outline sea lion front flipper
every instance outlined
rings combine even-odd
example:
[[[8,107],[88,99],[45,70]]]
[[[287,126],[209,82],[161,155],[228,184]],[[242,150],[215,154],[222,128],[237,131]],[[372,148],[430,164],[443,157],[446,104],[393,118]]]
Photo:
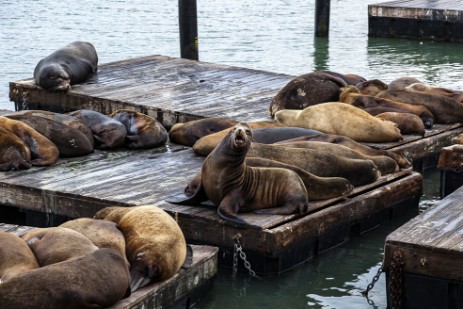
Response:
[[[185,200],[185,195],[182,195],[179,199],[179,196],[175,196],[171,197],[167,200],[166,201],[173,204],[182,205],[199,205],[203,202],[208,200],[208,197],[207,197],[203,188],[201,184],[200,184],[195,192],[192,196],[188,197]]]
[[[186,249],[187,249],[186,253],[186,257],[184,262],[182,266],[183,269],[187,269],[192,267],[193,263],[193,250],[191,246],[187,244]]]
[[[245,221],[239,217],[238,218],[237,214],[239,210],[239,205],[235,200],[235,199],[232,194],[230,194],[225,197],[222,200],[217,210],[218,215],[224,220],[231,222],[235,224],[239,227],[245,227],[250,225]]]

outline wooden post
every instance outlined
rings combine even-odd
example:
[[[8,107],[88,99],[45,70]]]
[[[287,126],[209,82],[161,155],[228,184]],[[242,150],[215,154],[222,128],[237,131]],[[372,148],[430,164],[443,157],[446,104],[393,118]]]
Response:
[[[315,35],[318,37],[327,37],[329,33],[329,29],[330,7],[330,0],[316,0],[315,19]]]
[[[196,0],[178,0],[179,16],[179,23],[180,41],[180,45],[181,57],[194,60],[199,60],[198,53],[198,41],[197,18],[197,9]]]

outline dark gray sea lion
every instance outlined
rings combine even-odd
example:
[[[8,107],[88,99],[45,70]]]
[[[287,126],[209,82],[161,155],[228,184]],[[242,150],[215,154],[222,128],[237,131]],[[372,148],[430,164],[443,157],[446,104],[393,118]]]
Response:
[[[5,281],[16,275],[32,269],[38,268],[39,264],[35,256],[25,241],[13,233],[9,233],[1,231],[0,232],[0,286]]]
[[[296,172],[283,168],[275,168],[253,167],[247,166],[245,159],[251,145],[252,133],[251,128],[245,123],[239,123],[233,127],[212,152],[204,160],[201,171],[201,184],[191,198],[181,202],[187,204],[191,203],[195,204],[208,199],[218,207],[217,212],[222,219],[232,222],[240,226],[245,226],[249,224],[236,215],[240,212],[256,211],[265,213],[286,215],[296,213],[304,213],[308,211],[308,201],[307,192],[304,184]]]
[[[52,117],[45,115],[41,115],[37,113],[13,113],[4,117],[22,122],[33,128],[38,132],[51,141],[58,148],[60,157],[75,157],[89,154],[94,151],[93,144],[81,130],[73,128],[65,124],[56,117]]]
[[[42,166],[50,165],[56,162],[59,157],[59,151],[56,145],[46,137],[27,124],[23,122],[5,117],[6,116],[0,116],[0,126],[16,135],[26,144],[30,151],[32,159],[31,162],[33,165]]]
[[[77,41],[57,50],[51,54],[39,61],[34,71],[34,78],[36,82],[40,87],[54,91],[68,91],[72,85],[84,82],[95,72],[97,71],[98,57],[94,46],[88,42]]]
[[[127,133],[125,146],[132,149],[144,149],[157,147],[165,144],[168,137],[168,132],[161,123],[152,117],[142,113],[124,109],[119,109],[108,116],[120,122],[125,126]]]
[[[263,143],[266,144],[270,144],[281,141],[302,136],[308,136],[312,135],[325,134],[319,131],[310,129],[295,127],[290,127],[285,126],[281,127],[265,128],[253,129],[253,142]]]
[[[330,71],[316,71],[318,72],[325,73],[329,75],[331,75],[335,77],[340,78],[345,81],[348,85],[355,85],[365,81],[367,80],[363,77],[356,74],[348,73],[349,74],[344,74],[336,72]]]
[[[398,127],[402,134],[418,134],[422,136],[425,134],[425,128],[422,120],[416,115],[410,113],[394,112],[386,112],[376,115],[378,118],[396,123]]]
[[[131,265],[130,271],[131,277],[131,291],[133,292],[142,287],[152,282],[165,280],[173,276],[180,269],[187,259],[187,245],[182,231],[175,220],[161,208],[154,206],[136,206],[132,207],[106,207],[96,213],[95,219],[103,219],[115,222],[124,235],[126,242],[126,251],[127,257]]]
[[[169,131],[169,137],[171,142],[178,144],[189,146],[193,146],[196,141],[204,136],[218,132],[229,128],[233,126],[238,123],[238,121],[226,118],[216,118],[208,118],[190,121],[185,123],[177,123],[173,125]]]
[[[30,270],[17,275],[0,284],[0,303],[2,309],[36,309],[40,308],[55,309],[82,309],[105,308],[117,302],[130,294],[130,275],[124,259],[113,249],[103,248],[74,259]]]
[[[115,149],[124,145],[127,134],[126,127],[119,121],[96,111],[83,109],[70,112],[68,114],[78,119],[88,126],[93,131],[95,142],[95,148],[104,150],[105,149]]]
[[[0,170],[4,171],[20,169],[27,169],[32,166],[31,162],[31,154],[29,149],[25,143],[17,136],[15,134],[0,126]]]

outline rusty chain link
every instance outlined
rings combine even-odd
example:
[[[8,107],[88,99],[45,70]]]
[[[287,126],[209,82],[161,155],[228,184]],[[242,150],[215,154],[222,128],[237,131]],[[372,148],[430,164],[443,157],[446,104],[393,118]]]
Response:
[[[402,306],[403,276],[403,267],[404,263],[403,256],[401,251],[397,250],[393,254],[392,260],[390,264],[389,274],[390,278],[389,288],[390,292],[392,305],[392,309],[400,309]]]

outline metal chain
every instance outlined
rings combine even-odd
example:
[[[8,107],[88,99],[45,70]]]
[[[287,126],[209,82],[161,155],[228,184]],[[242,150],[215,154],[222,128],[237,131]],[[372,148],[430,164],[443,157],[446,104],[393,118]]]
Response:
[[[373,278],[371,282],[371,283],[368,284],[367,288],[363,291],[360,293],[365,297],[366,297],[368,302],[370,303],[370,301],[368,297],[368,294],[371,289],[373,289],[374,286],[379,279],[380,276],[384,269],[384,261],[382,261],[381,265],[378,270],[376,274]]]
[[[235,277],[237,272],[238,266],[238,255],[242,260],[245,268],[248,272],[251,277],[258,278],[258,277],[254,271],[252,270],[251,265],[249,261],[247,261],[246,255],[243,250],[242,248],[239,240],[243,237],[238,233],[233,237],[234,243],[233,265],[233,271],[232,276]]]
[[[401,308],[402,302],[402,291],[403,287],[402,284],[403,272],[403,268],[404,262],[402,252],[397,250],[393,253],[392,262],[391,260],[389,275],[390,273],[390,279],[389,288],[391,296],[392,306],[393,309],[397,309]]]

